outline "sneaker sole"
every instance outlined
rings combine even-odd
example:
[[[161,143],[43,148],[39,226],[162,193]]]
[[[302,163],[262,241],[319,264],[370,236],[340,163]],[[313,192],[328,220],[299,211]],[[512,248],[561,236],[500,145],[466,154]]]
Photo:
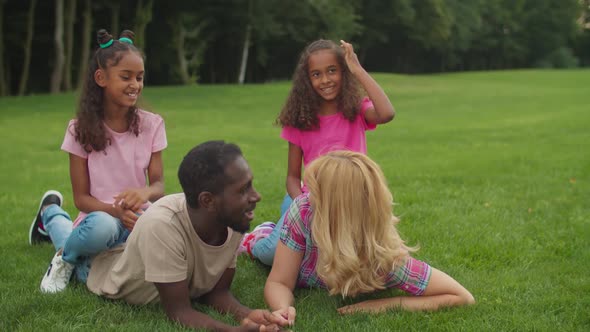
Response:
[[[61,193],[55,190],[49,190],[44,193],[44,194],[39,202],[39,204],[37,212],[31,224],[29,232],[29,244],[32,245],[37,241],[34,241],[34,237],[37,237],[42,238],[43,236],[49,238],[48,234],[44,234],[38,229],[36,221],[40,211],[42,203],[45,198],[50,195],[55,195],[59,197],[60,201],[60,208],[63,204],[63,197]],[[38,233],[42,236],[35,236],[36,234],[34,233]],[[36,227],[37,228],[37,232],[35,232]]]

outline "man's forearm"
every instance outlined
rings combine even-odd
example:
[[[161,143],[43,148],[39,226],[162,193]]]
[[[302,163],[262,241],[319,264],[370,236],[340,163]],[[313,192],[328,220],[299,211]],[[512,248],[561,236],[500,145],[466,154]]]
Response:
[[[252,310],[249,308],[241,304],[233,295],[230,291],[219,291],[208,294],[204,299],[204,303],[210,305],[220,312],[223,313],[229,313],[233,315],[237,321],[241,321],[249,315]]]
[[[186,327],[197,329],[205,329],[209,331],[230,331],[235,328],[222,322],[216,320],[206,314],[202,313],[191,308],[191,309],[184,310],[179,312],[167,312],[168,317],[173,321],[175,321]]]

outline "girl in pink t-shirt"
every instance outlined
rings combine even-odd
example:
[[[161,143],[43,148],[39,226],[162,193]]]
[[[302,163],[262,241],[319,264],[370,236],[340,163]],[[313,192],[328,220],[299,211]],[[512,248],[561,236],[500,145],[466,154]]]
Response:
[[[378,84],[365,70],[360,64],[351,44],[340,40],[340,46],[329,40],[317,40],[308,45],[300,56],[293,78],[293,85],[285,105],[276,120],[283,128],[281,137],[289,142],[286,186],[287,194],[281,207],[281,218],[278,223],[279,228],[283,221],[285,212],[293,199],[306,190],[301,184],[302,168],[319,156],[334,150],[349,150],[367,154],[365,131],[374,129],[376,125],[386,123],[392,120],[395,113],[392,105],[387,96]],[[273,230],[274,223],[264,223],[245,237],[241,249],[268,265],[272,265],[275,249],[278,242],[279,230]],[[367,96],[362,95],[363,88]]]
[[[163,169],[161,152],[167,145],[163,118],[158,115],[139,109],[136,104],[143,88],[144,66],[143,54],[133,45],[134,32],[124,30],[117,41],[105,30],[98,30],[97,37],[99,46],[90,62],[76,118],[68,124],[62,147],[70,156],[70,173],[74,202],[80,212],[73,225],[70,216],[62,209],[63,197],[59,192],[51,190],[44,194],[30,229],[29,242],[33,244],[45,241],[52,241],[57,251],[41,283],[41,291],[54,293],[64,290],[75,267],[78,279],[85,283],[90,260],[97,254],[115,245],[125,242],[139,216],[147,208],[150,201],[154,201],[164,195]]]

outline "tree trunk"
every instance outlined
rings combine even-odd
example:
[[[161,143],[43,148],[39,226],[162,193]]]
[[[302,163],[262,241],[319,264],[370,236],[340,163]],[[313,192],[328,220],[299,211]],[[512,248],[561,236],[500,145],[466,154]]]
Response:
[[[245,41],[243,47],[242,56],[239,75],[238,82],[240,84],[244,84],[246,71],[250,45],[251,43],[251,32],[252,28],[251,24],[248,24],[246,31]]]
[[[136,9],[136,21],[134,31],[136,36],[134,43],[139,49],[146,50],[146,45],[145,30],[147,25],[151,22],[152,18],[152,14],[153,0],[146,0],[145,6],[143,0],[139,0]]]
[[[80,63],[79,70],[79,78],[77,84],[79,92],[84,88],[86,78],[88,63],[90,59],[90,51],[91,49],[90,44],[92,29],[92,9],[90,0],[84,0],[83,24],[82,35]]]
[[[7,83],[7,79],[5,73],[5,69],[8,66],[5,66],[3,54],[4,54],[4,48],[3,23],[3,16],[4,12],[3,9],[5,0],[0,0],[0,96],[4,96],[9,94]]]
[[[55,20],[54,41],[55,55],[53,72],[51,76],[50,87],[50,91],[53,95],[53,93],[59,93],[63,77],[64,57],[64,45],[63,41],[64,27],[64,14],[64,0],[55,0],[56,5],[55,8]]]
[[[254,5],[253,0],[248,0],[248,11],[247,20],[246,33],[243,46],[238,82],[240,85],[244,84],[246,72],[247,70],[247,66],[249,51],[251,45],[252,23],[254,19],[253,14]]]
[[[76,10],[76,0],[67,0],[66,6],[65,17],[65,60],[63,76],[64,78],[64,90],[68,91],[72,90],[72,65],[73,43],[73,37],[74,25]]]
[[[190,75],[188,71],[188,63],[186,59],[185,48],[185,42],[186,30],[180,18],[170,23],[174,25],[173,26],[172,30],[174,34],[173,38],[174,38],[175,47],[177,52],[178,68],[181,80],[184,85],[188,85],[190,82]]]
[[[19,83],[18,95],[20,96],[24,95],[26,88],[28,80],[32,47],[32,42],[34,31],[34,16],[36,5],[36,0],[31,0],[26,22],[27,26],[26,30],[26,34],[23,45],[24,53],[23,66],[21,75]]]
[[[111,34],[116,35],[118,35],[121,31],[119,30],[120,22],[120,4],[117,2],[112,2],[110,3],[111,13]]]

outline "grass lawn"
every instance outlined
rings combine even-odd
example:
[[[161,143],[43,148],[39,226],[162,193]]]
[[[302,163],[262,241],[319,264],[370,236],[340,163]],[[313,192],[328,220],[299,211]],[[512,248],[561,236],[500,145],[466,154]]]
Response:
[[[395,214],[401,216],[400,231],[409,244],[421,246],[416,256],[451,275],[472,292],[478,302],[475,306],[429,313],[390,312],[386,314],[339,316],[335,309],[354,300],[328,296],[323,290],[300,290],[296,292],[297,321],[293,331],[382,331],[386,330],[505,331],[590,331],[590,116],[590,70],[569,71],[510,71],[418,76],[375,74],[397,109],[396,119],[367,134],[369,155],[382,166],[396,201]],[[68,119],[74,116],[75,94],[0,98],[1,154],[0,173],[2,214],[0,240],[0,331],[60,330],[122,330],[143,331],[183,329],[167,320],[160,306],[135,307],[101,299],[76,282],[60,295],[40,294],[39,283],[54,252],[50,245],[28,246],[28,230],[40,197],[48,189],[57,189],[65,195],[65,209],[74,217],[77,213],[72,201],[67,153],[59,151]],[[287,81],[263,85],[229,86],[149,87],[144,92],[144,107],[165,117],[169,146],[164,153],[166,193],[180,192],[175,170],[184,154],[195,145],[208,139],[223,139],[240,144],[254,172],[256,189],[262,194],[254,223],[277,219],[285,187],[287,144],[279,138],[280,129],[272,125],[291,85]],[[241,256],[232,290],[241,301],[250,307],[264,307],[262,288],[269,269]],[[231,317],[218,315],[208,308],[199,308],[233,324]],[[396,295],[396,290],[364,297]]]

